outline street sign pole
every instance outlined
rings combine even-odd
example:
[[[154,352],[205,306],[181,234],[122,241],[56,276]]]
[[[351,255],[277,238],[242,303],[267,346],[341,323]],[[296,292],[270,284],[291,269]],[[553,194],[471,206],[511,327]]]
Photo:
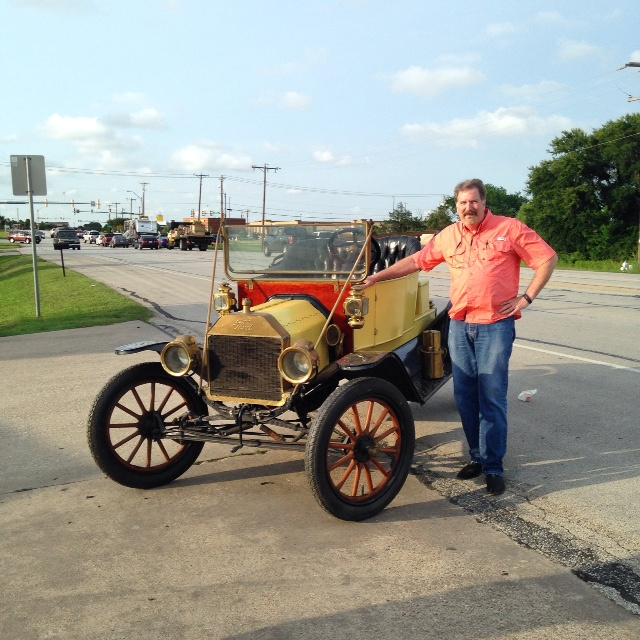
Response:
[[[37,263],[37,237],[34,218],[33,195],[33,191],[31,187],[31,157],[25,157],[26,179],[30,210],[31,242],[34,282],[36,313],[36,317],[41,317],[40,300],[39,283]]]
[[[40,303],[37,261],[37,236],[35,227],[33,195],[47,195],[44,156],[38,155],[11,155],[10,159],[13,193],[14,197],[27,195],[29,199],[30,211],[31,239],[36,309],[36,316],[40,318]]]

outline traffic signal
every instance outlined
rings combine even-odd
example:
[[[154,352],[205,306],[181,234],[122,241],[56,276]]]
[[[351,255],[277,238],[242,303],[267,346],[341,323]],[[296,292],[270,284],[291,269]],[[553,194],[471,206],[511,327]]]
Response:
[[[75,202],[73,199],[71,203],[72,205],[72,209],[76,210],[75,209]]]
[[[100,209],[101,207],[101,203],[99,198],[97,201],[97,208]]]
[[[45,199],[45,207],[48,207],[48,199]]]

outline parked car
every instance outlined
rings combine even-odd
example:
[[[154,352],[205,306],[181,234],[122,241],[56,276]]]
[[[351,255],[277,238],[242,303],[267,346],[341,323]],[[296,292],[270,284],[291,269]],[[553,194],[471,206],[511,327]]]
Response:
[[[159,249],[159,242],[157,236],[149,234],[142,234],[135,240],[134,245],[134,249],[142,249],[146,248],[153,249]]]
[[[14,243],[21,243],[30,244],[32,241],[31,231],[27,230],[11,230],[8,234],[8,238],[9,242]],[[40,243],[41,239],[39,235],[36,235],[36,244]]]
[[[298,241],[308,239],[310,234],[306,227],[302,226],[287,226],[274,229],[267,234],[263,240],[263,252],[265,256],[269,256],[273,253],[281,253],[286,252],[289,247]]]
[[[158,244],[160,248],[167,248],[168,246],[168,236],[166,235],[158,235]]]
[[[90,230],[92,231],[85,232],[83,236],[83,239],[84,243],[93,243],[95,244],[97,239],[100,234],[100,232],[96,230]]]
[[[208,301],[209,311],[203,336],[182,335],[170,341],[135,342],[115,349],[122,356],[148,350],[159,354],[158,362],[145,361],[126,368],[106,383],[93,404],[88,423],[89,446],[94,460],[107,476],[126,487],[149,489],[170,483],[194,465],[206,442],[228,443],[235,451],[243,447],[276,447],[302,451],[311,491],[322,508],[340,519],[356,521],[371,517],[386,507],[400,491],[411,468],[415,444],[415,426],[410,402],[425,404],[451,377],[451,362],[446,349],[449,321],[446,308],[438,310],[430,299],[429,280],[415,273],[378,283],[363,291],[358,285],[371,273],[378,272],[420,249],[420,239],[409,235],[373,239],[373,222],[335,223],[331,237],[297,240],[286,252],[271,259],[248,251],[244,242],[223,242],[225,276]],[[220,232],[226,240],[240,232],[242,228],[223,225]]]
[[[109,246],[113,248],[120,247],[129,248],[129,239],[122,234],[114,234],[110,241]]]

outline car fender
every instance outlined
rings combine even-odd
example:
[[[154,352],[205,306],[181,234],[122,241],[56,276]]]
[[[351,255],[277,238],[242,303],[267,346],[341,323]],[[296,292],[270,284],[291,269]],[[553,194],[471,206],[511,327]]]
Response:
[[[157,341],[139,341],[141,342],[132,343],[114,348],[117,355],[128,355],[148,350],[161,354],[164,348],[170,341],[155,342]]]
[[[355,352],[345,356],[338,361],[338,365],[344,377],[351,379],[359,377],[375,377],[383,379],[397,387],[409,402],[423,403],[421,396],[415,386],[407,369],[400,356],[396,352],[385,353]]]

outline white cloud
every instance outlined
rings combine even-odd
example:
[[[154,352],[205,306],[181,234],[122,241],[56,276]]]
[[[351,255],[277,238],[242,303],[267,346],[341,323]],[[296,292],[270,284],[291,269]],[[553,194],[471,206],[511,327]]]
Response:
[[[506,108],[502,107],[493,112],[481,112],[473,118],[461,119],[456,119],[444,124],[430,122],[422,124],[413,124],[402,126],[401,133],[408,137],[422,138],[427,142],[435,142],[442,146],[447,146],[477,148],[481,145],[481,141],[490,138],[508,138],[540,136],[548,137],[556,134],[565,129],[571,128],[571,120],[562,116],[540,117],[530,109],[524,108]]]
[[[53,140],[66,141],[74,147],[77,153],[83,157],[83,161],[92,163],[97,167],[106,167],[122,166],[125,158],[119,153],[138,149],[143,146],[144,141],[140,135],[127,135],[120,132],[115,128],[101,121],[96,117],[72,117],[53,114],[40,129],[45,137]]]
[[[484,74],[467,67],[451,67],[432,70],[417,66],[413,66],[405,70],[397,72],[392,78],[392,91],[412,93],[428,99],[436,97],[451,88],[478,84],[484,81]]]
[[[332,152],[328,150],[318,150],[313,153],[313,160],[318,163],[323,164],[330,164],[336,167],[343,167],[350,166],[355,163],[350,156],[343,156],[337,159]]]
[[[571,62],[587,58],[598,57],[602,54],[602,49],[599,47],[588,43],[569,40],[563,40],[559,46],[559,56],[562,61],[567,62]]]
[[[632,52],[629,59],[630,62],[640,62],[640,50],[635,50],[637,51]]]
[[[309,97],[294,91],[289,91],[279,100],[278,106],[283,109],[305,109],[311,105],[311,98]]]
[[[500,38],[504,36],[517,34],[523,30],[519,26],[509,22],[502,22],[500,23],[495,23],[488,25],[486,33],[489,38]]]
[[[242,170],[251,168],[252,162],[250,157],[241,155],[234,155],[224,151],[215,143],[206,142],[199,145],[189,145],[182,148],[173,153],[172,157],[173,165],[180,170],[188,171],[211,170]]]
[[[580,16],[574,13],[570,18],[566,18],[560,11],[551,10],[538,12],[532,21],[546,26],[559,27],[569,29],[574,29],[580,27],[586,26],[584,21],[580,20]]]
[[[565,87],[561,83],[553,81],[542,81],[536,84],[527,84],[519,86],[509,85],[503,85],[501,88],[502,93],[514,99],[522,101],[531,101],[551,93],[559,92]]]
[[[327,150],[318,150],[313,153],[313,158],[316,162],[321,163],[330,163],[334,162],[334,158],[333,153]]]
[[[100,123],[96,117],[70,117],[54,114],[48,119],[43,128],[46,136],[53,139],[73,141],[106,136],[108,130],[104,125]]]

